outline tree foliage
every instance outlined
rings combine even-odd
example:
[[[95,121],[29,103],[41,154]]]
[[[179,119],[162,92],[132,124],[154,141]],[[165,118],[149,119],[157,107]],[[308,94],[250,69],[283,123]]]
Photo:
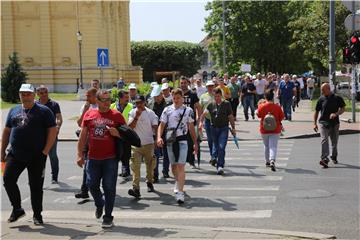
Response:
[[[140,42],[131,42],[131,53],[133,65],[140,65],[143,69],[143,75],[145,81],[153,80],[153,75],[155,71],[179,71],[181,75],[191,76],[196,73],[199,68],[200,68],[203,51],[199,45],[181,41],[144,41]]]
[[[241,63],[250,63],[254,71],[290,72],[302,72],[310,69],[323,71],[328,62],[328,37],[329,26],[328,22],[329,8],[329,2],[314,1],[226,1],[225,5],[226,45],[226,68],[230,73],[239,71]],[[222,30],[222,17],[223,9],[221,1],[208,2],[206,8],[210,13],[206,20],[204,29],[215,41],[211,44],[210,49],[218,66],[221,66],[223,53]],[[337,2],[336,7],[336,43],[339,48],[344,45],[346,37],[343,22],[347,13],[342,4]]]
[[[20,101],[18,92],[22,84],[26,82],[26,78],[27,74],[23,71],[21,66],[16,52],[14,52],[12,56],[9,56],[10,63],[9,64],[5,69],[1,76],[1,97],[3,101],[8,102],[16,103]]]

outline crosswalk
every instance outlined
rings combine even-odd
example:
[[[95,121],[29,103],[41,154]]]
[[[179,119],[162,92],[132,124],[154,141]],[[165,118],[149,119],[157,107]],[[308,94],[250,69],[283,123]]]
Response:
[[[159,183],[154,185],[156,191],[152,193],[146,193],[146,185],[143,178],[141,184],[141,198],[138,202],[126,193],[131,186],[131,182],[125,182],[119,177],[117,185],[117,193],[114,210],[115,219],[119,218],[139,221],[146,220],[179,220],[234,219],[266,219],[271,218],[273,209],[280,189],[280,184],[284,177],[284,169],[287,165],[294,144],[293,140],[280,140],[278,145],[277,172],[272,172],[265,164],[262,141],[240,141],[238,150],[234,143],[229,141],[226,152],[225,174],[221,176],[216,174],[216,169],[208,163],[209,155],[206,142],[201,143],[202,150],[201,154],[202,158],[200,168],[193,169],[187,165],[186,169],[185,202],[184,206],[178,206],[175,201],[173,191],[174,179],[165,179],[161,178]],[[95,221],[94,214],[94,204],[92,200],[84,201],[75,198],[74,193],[78,191],[82,180],[81,169],[70,169],[62,182],[58,185],[53,185],[45,182],[44,197],[44,218],[53,220],[60,219],[88,219],[88,221]],[[23,199],[23,205],[25,209],[31,209],[29,194],[27,188],[24,188]],[[7,218],[11,208],[2,211],[3,219]],[[142,176],[145,176],[145,166],[142,165]]]

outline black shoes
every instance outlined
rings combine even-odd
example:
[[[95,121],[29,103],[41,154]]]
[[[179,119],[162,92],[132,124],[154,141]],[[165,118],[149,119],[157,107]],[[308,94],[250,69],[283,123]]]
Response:
[[[337,157],[331,157],[331,161],[332,160],[334,164],[338,164]]]
[[[84,199],[89,198],[89,196],[88,192],[83,192],[81,191],[75,194],[75,198],[83,198]]]
[[[24,210],[21,208],[19,209],[13,210],[8,220],[9,223],[17,221],[18,219],[25,216],[26,215]]]
[[[40,215],[34,215],[33,218],[34,225],[43,225],[43,221],[41,213]]]
[[[102,224],[102,228],[109,228],[113,227],[113,222],[112,218],[104,217],[103,220]]]
[[[212,159],[208,162],[214,167],[216,167],[216,163],[217,163],[216,159]]]
[[[147,191],[150,192],[154,192],[154,187],[152,183],[148,182],[147,185]]]
[[[140,190],[135,188],[131,188],[133,189],[129,189],[128,192],[129,195],[135,197],[137,199],[139,199],[141,197],[140,192]]]
[[[163,172],[163,178],[170,178],[169,173],[167,172]]]
[[[266,161],[266,165],[265,163],[266,167],[270,167],[270,161]]]
[[[329,159],[327,157],[325,158],[321,160],[320,160],[319,164],[322,166],[324,167],[322,168],[328,168]]]
[[[100,208],[96,208],[95,215],[97,219],[100,219],[103,213],[103,207],[98,207]]]
[[[270,166],[271,170],[275,172],[276,170],[275,165],[275,161],[270,161]]]

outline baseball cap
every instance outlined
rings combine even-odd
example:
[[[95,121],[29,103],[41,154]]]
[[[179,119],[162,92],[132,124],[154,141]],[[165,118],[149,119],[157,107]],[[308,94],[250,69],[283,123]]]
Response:
[[[128,89],[136,89],[136,84],[134,83],[130,83]]]
[[[151,82],[150,86],[153,87],[159,84],[156,82]]]
[[[161,87],[159,85],[155,85],[153,88],[152,93],[151,91],[150,97],[155,97],[160,95],[161,93]]]
[[[169,87],[168,83],[164,83],[163,85],[162,83],[161,90],[163,90],[170,88]]]
[[[142,95],[137,95],[135,98],[135,102],[145,102],[145,97]]]
[[[35,90],[32,84],[22,84],[19,90],[19,92],[30,92],[34,93],[35,91]]]
[[[211,80],[210,80],[206,82],[206,86],[213,86],[216,84]]]

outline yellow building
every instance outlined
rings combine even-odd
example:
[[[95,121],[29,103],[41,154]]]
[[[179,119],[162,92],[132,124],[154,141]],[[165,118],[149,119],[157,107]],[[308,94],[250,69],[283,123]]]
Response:
[[[130,42],[129,1],[7,1],[1,1],[1,68],[5,67],[9,62],[8,57],[14,51],[18,53],[22,66],[28,74],[28,82],[37,86],[41,84],[47,85],[50,91],[61,92],[77,92],[77,79],[80,79],[80,70],[79,43],[76,33],[80,30],[82,37],[81,43],[83,78],[84,88],[88,88],[91,80],[96,78],[103,80],[103,87],[109,87],[121,77],[127,82],[142,82],[142,68],[132,66],[131,59]],[[109,48],[109,67],[104,69],[101,77],[100,70],[97,66],[97,48]]]

